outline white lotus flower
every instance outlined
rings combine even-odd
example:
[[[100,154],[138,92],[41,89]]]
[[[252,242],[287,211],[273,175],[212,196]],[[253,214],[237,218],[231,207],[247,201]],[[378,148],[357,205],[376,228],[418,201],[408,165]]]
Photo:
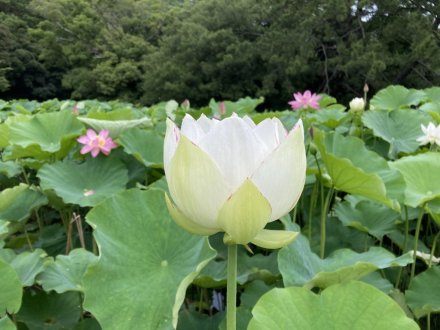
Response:
[[[426,127],[422,124],[421,123],[421,128],[424,134],[424,135],[417,138],[417,140],[420,144],[421,145],[425,145],[429,143],[433,144],[434,143],[435,143],[440,146],[440,125],[436,127],[431,121]]]
[[[266,248],[276,248],[284,246],[293,241],[297,233],[280,230],[267,230],[263,229],[268,222],[276,220],[287,213],[296,205],[305,184],[306,160],[302,121],[298,122],[290,132],[286,131],[282,124],[277,118],[267,119],[257,125],[248,117],[240,118],[235,115],[220,121],[202,115],[197,121],[187,114],[183,120],[181,130],[168,118],[164,147],[164,167],[171,198],[166,196],[168,207],[173,218],[180,226],[193,233],[201,235],[209,235],[219,232],[226,232],[226,240],[239,244],[253,243]]]
[[[363,98],[356,97],[349,102],[350,111],[355,112],[360,112],[364,111],[365,107],[365,102]]]

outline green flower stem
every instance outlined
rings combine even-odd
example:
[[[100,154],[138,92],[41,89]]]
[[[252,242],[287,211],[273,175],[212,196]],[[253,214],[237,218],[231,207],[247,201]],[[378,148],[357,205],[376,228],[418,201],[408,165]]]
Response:
[[[316,206],[316,204],[318,197],[318,188],[320,184],[321,183],[317,180],[316,180],[313,186],[313,188],[310,199],[310,204],[308,218],[308,227],[309,225],[308,232],[308,237],[309,241],[311,241],[312,235],[312,226],[313,216],[313,212]]]
[[[331,187],[328,192],[323,206],[322,209],[321,218],[321,222],[320,227],[321,225],[320,250],[320,255],[321,259],[324,259],[325,254],[326,234],[326,225],[327,215],[329,210],[330,202],[332,198],[334,190],[334,189],[335,188]]]
[[[420,209],[416,225],[416,230],[414,239],[413,258],[413,263],[411,268],[411,272],[410,281],[412,281],[415,275],[416,259],[417,258],[416,254],[418,247],[418,242],[421,226],[422,219],[424,214],[424,205],[422,205],[422,207]]]
[[[227,304],[226,306],[227,330],[236,330],[236,306],[237,284],[236,280],[237,278],[237,244],[229,244],[228,247],[228,253],[227,276]]]
[[[405,223],[405,232],[404,241],[403,245],[402,252],[405,253],[407,252],[407,248],[409,235],[409,224],[408,209],[406,205],[404,205]],[[403,267],[400,267],[397,277],[395,285],[395,288],[399,288],[400,283],[402,275],[403,269]]]

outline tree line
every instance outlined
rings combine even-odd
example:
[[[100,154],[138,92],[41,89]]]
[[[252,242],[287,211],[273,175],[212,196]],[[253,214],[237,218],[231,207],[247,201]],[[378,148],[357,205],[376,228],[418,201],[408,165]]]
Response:
[[[178,101],[189,99],[192,105],[206,105],[211,97],[218,99],[236,99],[246,96],[264,96],[268,107],[286,108],[293,91],[309,89],[318,92],[324,92],[343,100],[362,95],[363,86],[367,82],[372,93],[390,84],[401,84],[409,87],[424,88],[440,84],[440,8],[435,1],[415,0],[204,0],[19,0],[0,0],[0,99],[21,98],[35,99],[62,98],[85,99],[95,98],[103,100],[118,99],[149,105],[163,100],[174,99]]]

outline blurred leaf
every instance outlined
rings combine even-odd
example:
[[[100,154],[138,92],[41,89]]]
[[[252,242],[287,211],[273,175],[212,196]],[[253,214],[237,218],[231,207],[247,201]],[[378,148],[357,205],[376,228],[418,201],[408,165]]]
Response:
[[[110,120],[98,119],[82,117],[78,117],[78,119],[98,132],[103,129],[109,130],[109,135],[113,138],[119,137],[122,133],[131,128],[138,126],[151,126],[151,118],[146,117],[140,119],[126,120]]]
[[[384,110],[391,110],[401,108],[408,108],[417,105],[423,101],[425,97],[425,92],[413,89],[408,89],[402,86],[396,85],[391,85],[379,91],[370,101],[370,107],[374,107],[375,110],[381,109]]]
[[[385,330],[415,330],[420,328],[415,322],[406,316],[400,307],[388,296],[372,286],[361,282],[353,281],[349,283],[337,284],[325,289],[319,296],[303,288],[294,287],[271,290],[262,297],[252,311],[253,317],[249,325],[249,330],[285,329],[296,330],[334,329],[341,330],[362,330],[366,329]]]
[[[16,327],[12,320],[7,316],[3,316],[5,317],[0,317],[0,329],[5,330],[16,330]]]
[[[436,313],[440,312],[440,265],[435,267],[432,267],[416,276],[410,284],[408,289],[405,293],[406,299],[409,306],[417,318],[423,317],[429,313]]]
[[[19,185],[14,187],[3,190],[0,194],[0,219],[5,221],[16,222],[20,222],[26,220],[31,216],[31,212],[41,206],[47,204],[48,200],[44,195],[37,191],[30,189],[28,185],[21,183]]]
[[[85,296],[84,306],[95,316],[104,329],[137,329],[141,323],[144,329],[168,329],[177,324],[177,315],[184,298],[186,289],[198,273],[215,255],[206,238],[189,234],[174,223],[169,216],[164,200],[164,193],[159,190],[140,191],[135,188],[121,193],[105,201],[91,210],[86,217],[88,222],[94,229],[94,235],[100,250],[99,262],[88,269],[83,281]]]
[[[90,252],[83,249],[73,249],[68,256],[64,255],[58,255],[55,260],[47,263],[43,272],[38,275],[37,282],[43,286],[44,290],[48,292],[52,290],[56,291],[58,293],[63,293],[67,291],[83,291],[82,284],[81,284],[83,276],[89,266],[93,264],[97,261],[98,257]]]
[[[0,220],[0,241],[5,237],[6,237],[9,231],[8,227],[9,223],[10,222],[6,221]],[[1,247],[1,243],[0,245]]]
[[[344,108],[342,109],[326,109],[315,112],[308,116],[312,121],[330,128],[334,129],[339,126],[348,119],[348,113],[344,112]]]
[[[440,103],[440,87],[433,87],[431,88],[423,89],[423,91],[426,95],[427,97],[430,101]]]
[[[205,314],[199,312],[193,309],[183,309],[179,314],[179,321],[177,325],[177,330],[194,330],[198,329],[209,330],[218,330],[221,322],[225,317],[225,312],[221,312],[217,313],[212,316]]]
[[[385,249],[380,247],[372,247],[366,252],[360,254],[348,249],[341,249],[334,252],[324,260],[320,258],[310,250],[309,244],[306,238],[301,234],[293,243],[288,246],[281,249],[278,254],[278,262],[285,286],[304,286],[308,288],[318,287],[325,288],[335,284],[361,278],[374,271],[391,267],[403,267],[412,262],[412,255],[408,253],[397,258],[391,253]]]
[[[42,272],[45,266],[46,260],[47,262],[46,256],[47,256],[46,252],[40,249],[37,249],[31,252],[28,251],[22,252],[17,255],[11,260],[9,262],[10,266],[15,270],[19,277],[23,286],[30,286],[34,284],[36,276]]]
[[[234,112],[235,113],[241,116],[245,115],[255,110],[256,107],[264,102],[264,98],[262,97],[255,99],[248,97],[238,99],[237,101],[224,101],[225,113],[221,116],[222,118],[231,116]],[[211,100],[209,104],[213,115],[219,114],[219,102],[214,101],[216,100]]]
[[[379,271],[375,271],[359,279],[361,281],[371,285],[375,287],[380,290],[386,294],[390,294],[393,291],[394,287],[392,283],[386,278],[385,278],[381,275]]]
[[[124,189],[128,179],[127,171],[124,165],[116,158],[101,156],[96,158],[87,158],[83,163],[67,160],[50,164],[46,164],[38,171],[38,175],[42,189],[47,190],[52,189],[67,203],[77,204],[81,206],[94,206],[114,194]]]
[[[398,220],[400,219],[400,213],[386,207],[373,201],[354,197],[355,196],[347,195],[345,201],[337,203],[334,208],[334,212],[338,218],[345,226],[349,226],[370,234],[381,240],[384,235],[385,235],[397,229]]]
[[[11,161],[0,161],[0,174],[2,174],[8,177],[9,178],[16,176],[21,173],[22,173],[22,166],[19,164],[15,162]]]
[[[5,315],[5,312],[11,313],[15,313],[20,309],[22,298],[22,286],[19,278],[17,274],[13,268],[0,258],[0,316]]]
[[[135,128],[125,131],[119,138],[119,142],[124,148],[125,152],[132,155],[147,167],[163,167],[163,145],[164,137],[159,135],[158,133],[152,130],[148,130]]]
[[[73,329],[74,330],[100,330],[102,329],[96,319],[92,318],[88,318],[80,321]]]
[[[24,294],[22,306],[19,312],[16,316],[17,320],[26,324],[29,329],[36,330],[47,330],[70,329],[78,322],[81,313],[80,296],[75,292],[65,293],[61,295],[54,293],[47,293],[43,291],[35,291],[29,290]]]
[[[253,279],[257,279],[274,280],[279,274],[277,263],[277,254],[276,250],[265,256],[259,253],[251,256],[250,257],[243,247],[239,247],[237,254],[237,283],[244,284]],[[210,261],[207,265],[194,280],[194,284],[206,288],[214,288],[226,286],[227,272],[227,249],[223,242],[223,232],[209,237],[211,244],[218,253],[216,258]]]

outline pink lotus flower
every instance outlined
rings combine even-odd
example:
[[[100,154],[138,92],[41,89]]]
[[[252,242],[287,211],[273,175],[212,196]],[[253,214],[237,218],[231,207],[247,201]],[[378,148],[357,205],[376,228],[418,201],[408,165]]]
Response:
[[[287,102],[291,105],[292,109],[297,110],[303,108],[305,109],[309,107],[314,109],[317,110],[319,109],[319,104],[318,102],[321,97],[318,95],[314,93],[312,94],[310,90],[307,90],[302,94],[299,92],[293,94],[294,98],[295,99],[289,102]]]
[[[95,131],[91,129],[88,129],[86,135],[81,136],[76,140],[80,143],[85,145],[84,146],[79,153],[84,154],[91,152],[92,157],[96,158],[100,151],[105,155],[109,154],[111,150],[117,147],[117,144],[113,141],[111,137],[108,137],[109,133],[108,130],[101,130],[97,136]]]

